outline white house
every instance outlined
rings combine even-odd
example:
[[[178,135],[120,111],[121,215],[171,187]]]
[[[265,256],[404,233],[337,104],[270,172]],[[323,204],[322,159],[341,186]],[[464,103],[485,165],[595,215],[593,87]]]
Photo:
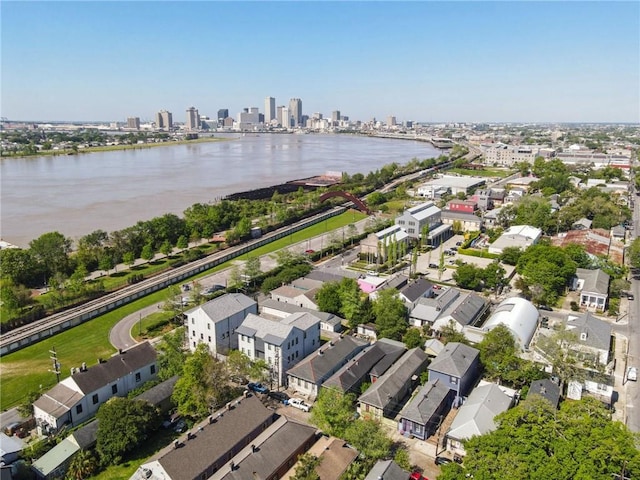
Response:
[[[225,355],[231,350],[237,350],[238,344],[236,330],[249,313],[258,314],[258,304],[252,299],[242,294],[235,293],[221,296],[185,312],[187,319],[187,330],[189,349],[194,352],[199,343],[206,343],[213,355],[221,354]]]
[[[239,350],[253,360],[260,359],[265,360],[272,370],[273,378],[280,385],[284,385],[286,381],[286,371],[320,347],[320,319],[309,313],[294,313],[279,321],[267,319],[250,313],[237,329]]]
[[[114,396],[126,396],[129,392],[157,376],[156,356],[156,350],[146,341],[126,350],[122,350],[116,355],[105,361],[100,359],[98,364],[88,368],[85,363],[77,369],[73,368],[71,376],[64,379],[34,402],[34,418],[39,432],[44,433],[55,432],[65,425],[75,426],[93,417],[101,405]]]
[[[541,229],[535,227],[524,225],[517,225],[509,228],[497,239],[488,247],[488,252],[494,254],[501,254],[504,248],[509,247],[515,247],[520,248],[523,250],[529,246],[537,243],[542,235]]]
[[[576,271],[577,282],[576,283],[576,290],[580,291],[580,306],[585,307],[591,311],[604,311],[607,302],[610,276],[600,269],[593,270],[578,268]]]

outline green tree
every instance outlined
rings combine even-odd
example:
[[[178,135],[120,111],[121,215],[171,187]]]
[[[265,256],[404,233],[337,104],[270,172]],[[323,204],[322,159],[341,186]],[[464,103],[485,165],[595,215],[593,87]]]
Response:
[[[344,438],[359,451],[367,459],[375,461],[379,459],[387,458],[390,454],[391,448],[393,442],[386,434],[378,421],[367,419],[350,422],[346,429]]]
[[[458,286],[465,289],[476,290],[482,290],[483,274],[483,270],[472,264],[464,264],[458,266],[452,277]]]
[[[125,252],[123,256],[123,262],[130,267],[132,267],[135,263],[135,254],[132,252]]]
[[[522,253],[522,249],[518,247],[505,247],[502,252],[500,259],[504,264],[515,266],[517,263]]]
[[[158,375],[161,380],[166,380],[176,375],[181,375],[183,368],[186,356],[183,345],[185,332],[184,327],[180,327],[175,330],[164,335],[157,346],[158,354]]]
[[[161,244],[160,248],[160,252],[167,257],[169,257],[173,251],[173,247],[171,243],[167,240],[166,240]]]
[[[378,338],[388,338],[396,340],[400,340],[407,329],[407,310],[404,304],[398,295],[397,291],[393,289],[385,289],[380,292],[377,299],[373,303],[373,311],[375,318],[375,322],[378,329]]]
[[[340,299],[340,283],[336,282],[325,282],[316,294],[316,302],[318,305],[318,309],[322,312],[333,313],[334,315],[338,315],[342,306],[342,303]]]
[[[503,378],[507,373],[513,369],[518,369],[520,365],[519,359],[516,352],[517,345],[514,337],[509,329],[505,325],[500,324],[485,334],[482,341],[477,345],[480,352],[480,359],[487,375],[490,379],[495,380]]]
[[[445,269],[445,258],[443,249],[443,245],[441,243],[440,250],[439,258],[438,273],[438,279],[441,280],[442,278],[442,274],[444,273]]]
[[[101,406],[96,415],[99,425],[97,433],[96,449],[99,455],[101,464],[105,466],[119,464],[126,453],[133,451],[148,438],[150,432],[159,429],[161,418],[156,408],[147,402],[120,397],[113,397]]]
[[[465,442],[466,457],[463,466],[446,465],[442,470],[442,478],[464,480],[470,473],[476,479],[521,478],[543,478],[553,480],[568,479],[637,478],[640,474],[640,451],[636,448],[634,436],[623,423],[611,421],[608,409],[596,399],[586,397],[579,401],[563,402],[558,412],[546,399],[536,395],[527,398],[514,408],[496,417],[498,428],[488,434],[476,436]]]
[[[492,290],[495,290],[502,286],[506,283],[506,270],[501,266],[499,262],[495,261],[488,265],[482,272],[482,278],[483,278],[485,287]]]
[[[179,249],[183,250],[187,248],[188,248],[188,240],[186,236],[185,235],[181,235],[178,239],[176,243],[176,247]]]
[[[466,337],[464,335],[461,331],[459,331],[454,320],[450,320],[448,324],[442,327],[439,333],[441,341],[446,344],[452,342],[467,343]]]
[[[340,305],[339,314],[351,324],[357,321],[360,316],[362,305],[362,292],[356,280],[354,279],[345,277],[340,281],[338,291],[340,299]]]
[[[245,262],[243,270],[243,274],[247,277],[252,284],[255,278],[261,275],[261,266],[260,257],[256,256],[250,256]]]
[[[420,329],[416,328],[409,328],[406,332],[403,337],[403,341],[407,349],[417,348],[422,346],[424,342]]]
[[[99,465],[98,460],[91,450],[81,449],[72,459],[69,465],[67,473],[67,479],[76,480],[81,480],[92,477],[98,470]]]
[[[557,375],[560,380],[561,393],[565,385],[572,379],[580,380],[584,377],[578,357],[577,353],[572,347],[578,343],[578,338],[575,332],[567,329],[565,327],[555,331],[552,335],[548,336],[542,335],[538,338],[537,345],[544,353],[553,370],[554,375]]]
[[[33,391],[28,394],[24,403],[20,404],[17,408],[19,415],[24,418],[28,418],[32,416],[34,412],[33,403],[40,397],[40,393],[36,391]]]
[[[251,367],[251,359],[247,355],[242,352],[238,350],[232,350],[229,354],[227,358],[227,368],[230,375],[232,379],[235,377],[245,379],[250,375]]]
[[[303,453],[298,459],[297,465],[295,469],[293,477],[291,477],[291,480],[321,480],[315,469],[321,463],[321,459],[309,453]]]
[[[311,412],[311,422],[321,430],[331,435],[344,438],[345,432],[348,427],[353,421],[355,413],[354,403],[356,396],[352,393],[344,394],[336,390],[329,388],[322,388]]]
[[[29,243],[29,250],[33,258],[45,274],[50,277],[57,273],[64,274],[68,273],[69,265],[69,254],[71,250],[72,241],[58,232],[50,232],[42,235]]]

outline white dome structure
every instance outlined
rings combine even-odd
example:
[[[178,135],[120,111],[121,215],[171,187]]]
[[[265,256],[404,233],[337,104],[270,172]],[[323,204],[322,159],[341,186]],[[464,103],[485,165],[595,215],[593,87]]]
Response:
[[[527,350],[536,329],[538,321],[539,313],[532,303],[522,298],[516,297],[506,299],[499,304],[485,323],[482,328],[486,333],[501,324],[505,325],[511,332],[521,350]]]

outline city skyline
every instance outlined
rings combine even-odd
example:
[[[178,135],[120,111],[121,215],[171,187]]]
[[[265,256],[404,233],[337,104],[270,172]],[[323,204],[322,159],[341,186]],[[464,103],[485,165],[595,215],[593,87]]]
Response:
[[[291,98],[303,99],[303,115],[321,112],[327,117],[337,109],[355,120],[396,118],[398,122],[639,122],[640,118],[640,5],[636,2],[357,2],[329,3],[127,2],[2,2],[2,64],[1,115],[15,121],[122,121],[134,115],[150,121],[161,108],[175,114],[194,104],[204,114],[214,118],[218,109],[227,109],[234,117],[246,107],[264,106],[265,97],[275,97],[277,106],[288,106]],[[271,18],[296,27],[294,34],[283,38],[279,30],[264,29]]]

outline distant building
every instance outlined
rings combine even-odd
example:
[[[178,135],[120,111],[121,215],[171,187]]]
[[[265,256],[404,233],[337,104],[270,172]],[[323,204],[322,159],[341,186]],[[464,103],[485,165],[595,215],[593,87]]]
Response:
[[[217,113],[218,125],[220,126],[224,126],[225,118],[226,120],[229,116],[229,110],[227,109],[219,109]]]
[[[265,98],[265,103],[264,124],[270,124],[272,120],[276,119],[276,107],[275,98],[269,96]]]
[[[428,244],[435,247],[452,236],[451,225],[443,225],[441,219],[441,210],[432,202],[425,202],[407,209],[400,215],[396,217],[395,224],[400,226],[412,238],[419,240],[422,236],[424,227],[428,225]]]
[[[510,167],[519,162],[526,162],[533,164],[536,157],[541,156],[545,158],[550,158],[555,156],[555,150],[542,148],[537,146],[523,145],[508,145],[501,143],[496,144],[482,145],[481,148],[484,154],[485,164],[490,165],[494,165]]]
[[[610,277],[609,275],[600,269],[593,270],[578,268],[576,271],[576,282],[575,289],[580,291],[580,306],[585,307],[589,310],[602,312],[606,307]]]
[[[169,130],[173,128],[172,113],[165,110],[162,110],[156,113],[156,128],[160,130]]]
[[[128,129],[132,129],[139,130],[140,128],[140,118],[138,117],[128,117],[127,120],[127,127]]]
[[[391,127],[396,125],[396,117],[394,116],[388,116],[387,119],[387,126]]]
[[[186,110],[186,122],[185,126],[187,130],[192,131],[198,130],[200,127],[200,116],[198,111],[199,110],[192,106]]]
[[[386,261],[389,248],[393,244],[400,246],[402,244],[407,244],[409,236],[399,225],[394,225],[381,231],[371,234],[361,241],[361,254],[366,255],[372,258],[380,258],[383,262]]]
[[[494,254],[501,254],[504,248],[511,247],[516,247],[523,250],[532,245],[536,244],[542,235],[542,231],[538,228],[526,225],[515,225],[510,227],[497,239],[493,243],[489,245],[488,252]]]
[[[335,124],[339,123],[341,119],[341,112],[338,110],[334,111],[332,113],[331,121]]]
[[[431,199],[437,199],[447,193],[454,195],[461,193],[466,195],[470,194],[472,190],[484,186],[486,182],[486,178],[477,177],[444,175],[438,178],[428,181],[422,184],[417,188],[416,193],[419,196]]]
[[[289,104],[289,113],[293,120],[293,127],[298,127],[302,126],[302,103],[301,99],[297,98],[291,98]]]

